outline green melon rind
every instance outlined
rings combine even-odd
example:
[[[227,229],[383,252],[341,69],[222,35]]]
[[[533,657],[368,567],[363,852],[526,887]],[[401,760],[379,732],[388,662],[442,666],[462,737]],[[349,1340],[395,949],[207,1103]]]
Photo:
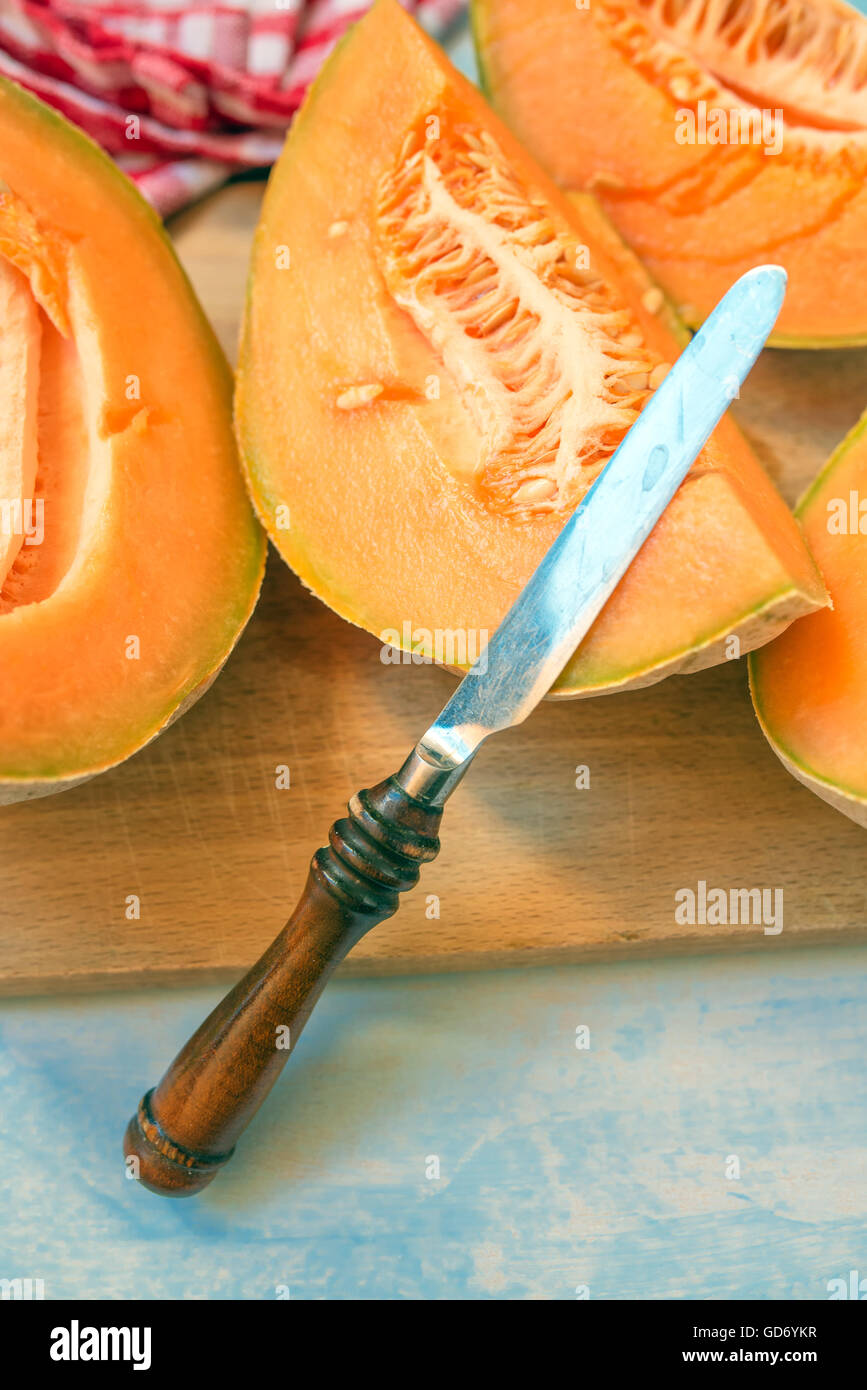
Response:
[[[736,618],[698,638],[692,645],[670,658],[663,657],[639,669],[608,673],[596,684],[585,675],[580,687],[568,687],[569,665],[550,692],[550,698],[585,698],[623,691],[644,688],[676,674],[692,674],[724,663],[728,658],[724,649],[730,638],[736,636],[739,642],[739,658],[771,642],[795,620],[804,614],[803,592],[793,585],[786,585],[762,601],[744,610]]]
[[[771,731],[763,716],[757,686],[758,679],[755,668],[754,655],[749,657],[749,686],[754,709],[758,723],[773,752],[790,775],[821,799],[863,827],[867,828],[867,793],[823,777],[800,760],[777,739]]]
[[[836,349],[852,349],[867,346],[867,331],[850,336],[818,337],[811,335],[799,337],[787,334],[772,333],[767,340],[766,347],[789,351],[828,351]],[[697,321],[692,327],[695,331],[702,325]]]
[[[835,448],[816,476],[798,500],[794,509],[796,517],[801,518],[806,514],[811,502],[832,472],[855,445],[861,441],[862,437],[867,437],[867,410]]]
[[[867,788],[859,788],[829,779],[799,756],[786,742],[772,731],[763,711],[760,692],[761,680],[759,668],[761,657],[757,651],[749,657],[749,685],[754,710],[761,729],[770,746],[788,772],[816,795],[860,825],[867,827]],[[867,436],[867,410],[837,446],[796,504],[795,515],[801,519],[830,476],[854,446]]]
[[[7,775],[0,779],[0,806],[44,797],[81,785],[96,776],[121,764],[156,738],[193,706],[215,681],[228,657],[230,651],[215,669],[184,696],[180,704],[172,704],[156,725],[150,720],[130,751],[103,765],[65,775],[61,769],[44,765],[37,774],[11,778]]]
[[[98,764],[76,768],[73,773],[53,763],[24,770],[0,769],[0,805],[43,796],[75,786],[119,764],[148,743],[191,707],[213,682],[242,634],[257,602],[264,574],[268,541],[250,509],[248,535],[238,539],[250,553],[240,602],[223,626],[232,635],[199,663],[198,669],[156,714],[151,714],[122,739],[123,747]],[[227,429],[231,430],[232,371],[163,223],[118,165],[85,133],[52,108],[16,84],[0,76],[0,92],[20,107],[27,118],[45,123],[47,139],[67,147],[71,160],[89,160],[97,176],[113,185],[112,191],[127,204],[131,219],[142,221],[142,236],[155,235],[169,255],[197,327],[198,336],[221,383],[221,389],[227,403]]]
[[[19,772],[4,768],[0,774],[0,806],[23,800],[46,796],[73,787],[121,764],[156,738],[192,707],[214,682],[237,644],[255,608],[264,575],[266,553],[263,541],[261,557],[250,567],[249,576],[251,591],[249,600],[234,620],[231,640],[216,659],[211,658],[191,680],[187,681],[156,715],[150,715],[124,737],[123,746],[103,760],[91,765],[80,766],[72,773],[55,763],[41,763],[38,768]]]
[[[767,340],[766,347],[786,350],[815,350],[820,351],[867,346],[867,328],[863,331],[849,336],[827,336],[778,334],[772,333]],[[486,8],[485,0],[470,0],[469,12],[470,28],[474,46],[480,88],[494,109],[498,109],[494,85],[490,78],[485,60],[486,42],[485,32]],[[703,320],[690,321],[679,319],[686,331],[697,331]]]
[[[486,7],[482,0],[470,0],[469,9],[469,26],[475,54],[479,89],[493,107],[495,103],[493,88],[489,78],[485,57],[487,44],[485,33]]]

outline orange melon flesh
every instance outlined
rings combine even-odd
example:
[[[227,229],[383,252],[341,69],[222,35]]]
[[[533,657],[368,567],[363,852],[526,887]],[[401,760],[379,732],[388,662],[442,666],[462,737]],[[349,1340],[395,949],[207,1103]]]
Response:
[[[798,507],[798,513],[829,590],[834,606],[804,619],[751,659],[751,686],[756,713],[772,747],[790,771],[811,790],[862,825],[867,825],[867,536],[867,413],[835,452]]]
[[[380,0],[332,56],[296,121],[270,182],[253,250],[236,397],[238,433],[256,508],[279,550],[308,586],[336,611],[394,645],[429,650],[436,633],[463,632],[467,645],[492,633],[602,464],[584,450],[587,436],[618,407],[586,395],[577,413],[573,401],[598,365],[599,317],[585,343],[563,306],[572,291],[550,277],[557,246],[589,247],[589,262],[645,363],[674,361],[684,337],[652,283],[589,198],[576,204],[564,198],[436,47],[392,0]],[[574,696],[641,684],[726,657],[725,637],[739,633],[745,651],[826,598],[794,521],[733,424],[725,420],[554,690]],[[505,202],[518,186],[551,239],[511,224]],[[496,335],[519,329],[521,313],[532,323],[510,356]],[[541,450],[555,423],[560,431],[556,464]],[[491,149],[499,162],[496,187],[486,181],[483,167]],[[526,492],[550,491],[558,468],[557,499],[531,503]],[[549,267],[529,276],[532,255],[549,257]],[[631,349],[614,346],[623,355],[611,371],[628,370]],[[425,196],[415,178],[420,167],[431,188]],[[445,223],[432,224],[434,208],[449,210]],[[415,142],[430,158],[403,155]],[[538,399],[524,388],[539,379]],[[416,242],[415,223],[430,224]],[[477,205],[489,198],[488,220]],[[491,288],[494,262],[501,280]]]
[[[112,163],[81,132],[5,80],[0,83],[0,486],[8,515],[35,521],[41,508],[44,534],[0,536],[0,801],[62,788],[122,760],[152,737],[214,678],[256,602],[264,561],[264,541],[246,497],[232,434],[230,373],[156,216]]]
[[[473,0],[474,27],[483,81],[498,112],[555,180],[568,189],[595,189],[620,232],[671,296],[685,322],[699,324],[735,277],[767,260],[786,266],[789,290],[772,341],[778,345],[829,346],[867,340],[867,18],[837,0],[705,2],[701,0],[595,0],[587,9],[576,9],[573,0]],[[752,108],[769,113],[752,141],[743,114]],[[769,123],[780,111],[779,134]]]

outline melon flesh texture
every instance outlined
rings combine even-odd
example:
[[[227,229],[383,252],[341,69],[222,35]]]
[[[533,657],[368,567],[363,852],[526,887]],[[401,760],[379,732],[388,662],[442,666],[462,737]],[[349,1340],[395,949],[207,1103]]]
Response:
[[[675,361],[681,341],[660,294],[589,198],[573,206],[528,158],[479,96],[393,0],[380,0],[332,56],[298,117],[271,178],[254,246],[237,387],[237,423],[252,495],[276,546],[309,587],[339,613],[396,645],[429,648],[438,634],[459,633],[446,664],[460,666],[460,633],[468,649],[494,630],[646,398],[653,367]],[[738,632],[745,651],[826,599],[795,522],[733,424],[725,419],[555,688],[555,694],[582,695],[651,682],[672,671],[694,669],[734,654],[725,637]]]
[[[867,555],[867,413],[829,461],[799,505],[798,514],[830,592],[833,607],[807,617],[751,659],[751,685],[755,709],[768,740],[789,771],[815,793],[860,824],[867,826]]]
[[[229,653],[256,601],[264,562],[264,541],[245,494],[231,427],[231,375],[158,220],[117,168],[80,132],[12,84],[0,80],[0,802],[61,790],[123,760],[155,735],[209,684]]]
[[[619,0],[594,0],[588,9],[577,10],[572,0],[473,0],[474,25],[483,81],[499,114],[550,174],[565,188],[596,191],[618,229],[672,298],[686,323],[700,323],[735,277],[757,264],[772,260],[788,269],[788,293],[771,342],[784,346],[833,346],[867,340],[867,18],[835,0]],[[698,115],[704,102],[705,132],[726,143],[678,143],[677,131]],[[782,112],[778,134],[744,122],[745,112]]]

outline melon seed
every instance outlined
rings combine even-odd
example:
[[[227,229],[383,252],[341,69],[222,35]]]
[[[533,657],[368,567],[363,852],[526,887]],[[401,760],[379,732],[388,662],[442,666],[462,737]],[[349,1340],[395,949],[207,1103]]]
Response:
[[[369,404],[383,393],[385,387],[378,383],[365,383],[352,386],[345,390],[337,397],[336,404],[339,409],[346,410],[352,410]]]
[[[670,370],[669,364],[663,363],[659,363],[650,371],[648,384],[651,390],[656,390],[665,378]]]
[[[620,379],[624,387],[629,391],[635,391],[646,390],[648,386],[648,373],[645,371],[626,374]]]
[[[551,479],[539,477],[529,480],[521,485],[513,495],[513,502],[520,503],[537,503],[548,499],[555,493],[555,483]]]
[[[329,238],[335,238],[343,235],[348,230],[348,222],[339,220],[332,223],[328,230],[328,234]]]
[[[662,290],[654,286],[645,291],[642,297],[642,304],[648,313],[657,314],[662,307],[664,302],[664,296]]]

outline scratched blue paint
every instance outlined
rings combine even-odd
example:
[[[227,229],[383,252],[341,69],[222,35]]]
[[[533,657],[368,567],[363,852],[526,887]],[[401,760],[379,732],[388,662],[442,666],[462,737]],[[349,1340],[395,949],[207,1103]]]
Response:
[[[48,1297],[274,1298],[281,1284],[297,1299],[572,1299],[581,1284],[596,1298],[826,1298],[828,1280],[867,1266],[867,948],[786,952],[773,943],[748,956],[334,984],[327,992],[289,1068],[228,1169],[202,1198],[172,1203],[153,1197],[124,1179],[118,1143],[128,1112],[217,996],[216,989],[7,1003],[0,1013],[0,1275],[44,1278]],[[574,1046],[579,1025],[590,1027],[590,1050]],[[740,1160],[740,1180],[724,1175],[729,1154]],[[439,1156],[440,1180],[426,1178],[426,1160]]]

